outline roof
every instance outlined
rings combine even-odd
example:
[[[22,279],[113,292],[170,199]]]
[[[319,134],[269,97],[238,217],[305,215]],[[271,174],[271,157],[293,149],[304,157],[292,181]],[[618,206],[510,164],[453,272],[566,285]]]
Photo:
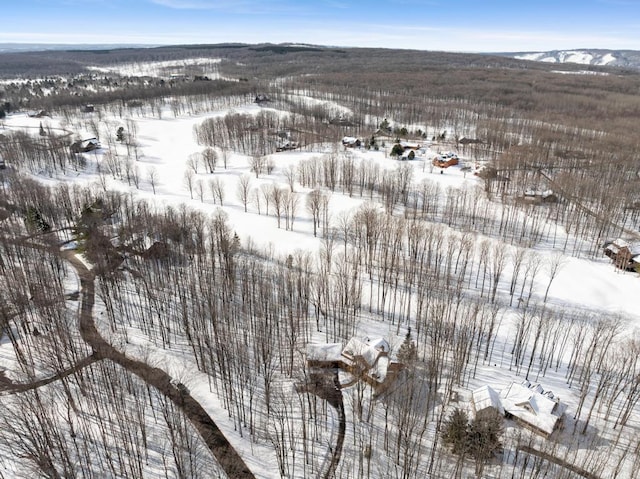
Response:
[[[631,243],[621,238],[617,238],[605,247],[605,250],[609,250],[616,254],[621,250],[625,248],[630,252],[631,252],[632,256],[640,255],[640,244],[636,243]]]
[[[551,391],[546,391],[538,384],[532,384],[526,381],[521,384],[515,383],[511,383],[507,388],[503,389],[500,395],[501,402],[505,411],[524,422],[547,434],[551,434],[554,430],[558,421],[562,416],[566,409],[566,405],[560,403],[559,398],[555,397]]]
[[[472,392],[473,403],[475,408],[476,413],[485,409],[492,408],[498,411],[502,415],[504,415],[504,409],[501,403],[499,394],[489,386],[485,385],[477,389]]]
[[[547,198],[553,195],[554,193],[551,189],[544,190],[528,189],[524,191],[524,195],[527,196],[538,197]]]
[[[388,342],[382,338],[366,338],[360,339],[355,337],[350,339],[342,352],[342,360],[349,366],[357,365],[357,358],[361,358],[368,368],[367,374],[376,381],[381,383],[385,380],[389,366],[391,362],[388,356],[390,349]]]
[[[400,145],[405,149],[419,149],[421,146],[421,144],[416,142],[402,141],[401,140]]]
[[[353,359],[359,356],[363,358],[363,359],[369,367],[373,367],[378,359],[379,351],[374,348],[370,347],[368,343],[355,337],[349,340],[343,351],[343,355],[349,359]]]
[[[307,360],[311,361],[328,362],[333,362],[341,360],[342,350],[342,343],[330,343],[326,344],[322,343],[323,344],[309,344],[307,347]]]

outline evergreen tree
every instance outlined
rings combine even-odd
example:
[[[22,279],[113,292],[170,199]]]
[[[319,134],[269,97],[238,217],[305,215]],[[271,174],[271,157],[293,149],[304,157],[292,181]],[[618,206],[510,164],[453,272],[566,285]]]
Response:
[[[47,232],[50,231],[51,227],[48,222],[44,219],[39,211],[34,207],[29,207],[26,212],[25,217],[25,221],[28,229],[31,231]]]
[[[470,422],[465,411],[456,408],[444,425],[443,436],[444,443],[451,446],[453,453],[459,455],[461,462],[467,454],[475,459],[476,476],[481,477],[486,462],[492,458],[502,450],[502,445],[500,438],[503,431],[503,417],[496,411],[492,411],[477,417]]]
[[[468,441],[468,436],[469,420],[466,412],[459,408],[455,408],[449,419],[445,422],[443,432],[443,439],[444,443],[451,446],[453,453],[462,455],[466,452]]]
[[[407,333],[398,353],[398,359],[401,363],[405,365],[409,365],[414,362],[417,358],[417,348],[414,341],[412,339],[411,333],[411,329],[409,326]]]
[[[400,156],[403,154],[404,150],[404,148],[399,144],[395,144],[392,149],[390,154],[395,157]]]

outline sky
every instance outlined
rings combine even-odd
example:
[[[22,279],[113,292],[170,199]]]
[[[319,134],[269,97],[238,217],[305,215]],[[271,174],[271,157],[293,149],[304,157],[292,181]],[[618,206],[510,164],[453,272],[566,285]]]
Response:
[[[342,46],[401,48],[448,51],[487,52],[543,51],[558,49],[596,48],[640,50],[640,0],[367,0],[44,0],[2,0],[0,7],[1,16],[0,43],[143,44],[241,43],[284,42]]]

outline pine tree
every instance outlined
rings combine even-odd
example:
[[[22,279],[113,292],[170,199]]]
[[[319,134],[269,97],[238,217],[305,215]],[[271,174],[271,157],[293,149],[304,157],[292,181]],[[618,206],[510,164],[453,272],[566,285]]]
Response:
[[[444,443],[452,447],[452,452],[456,454],[463,454],[466,452],[468,444],[468,437],[469,419],[466,412],[459,408],[455,408],[449,419],[445,422],[443,432],[443,439]]]
[[[409,326],[407,333],[398,353],[398,359],[403,365],[408,365],[416,361],[417,357],[417,348],[414,341],[412,339],[411,333],[411,329]]]

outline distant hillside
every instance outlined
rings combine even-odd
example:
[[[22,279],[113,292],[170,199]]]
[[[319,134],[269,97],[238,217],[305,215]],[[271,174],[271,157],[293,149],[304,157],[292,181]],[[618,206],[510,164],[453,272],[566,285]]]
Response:
[[[542,52],[517,52],[505,53],[499,54],[517,59],[549,63],[569,63],[599,66],[610,66],[637,69],[640,70],[640,51],[630,50],[583,49],[575,50],[557,50]]]
[[[140,48],[149,47],[152,45],[130,44],[59,44],[37,43],[0,43],[0,53],[31,52],[36,52],[58,50],[102,50],[118,48]]]

